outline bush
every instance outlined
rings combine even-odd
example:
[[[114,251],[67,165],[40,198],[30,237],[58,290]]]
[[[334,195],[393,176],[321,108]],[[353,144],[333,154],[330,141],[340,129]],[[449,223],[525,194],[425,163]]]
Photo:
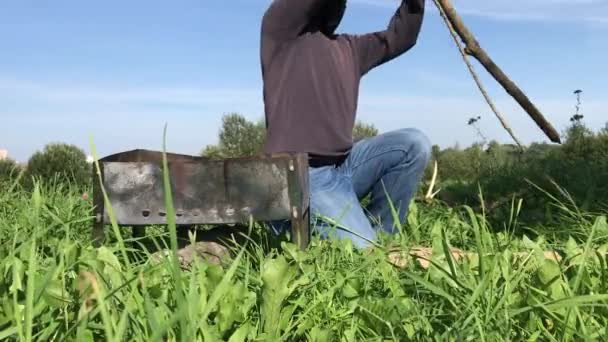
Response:
[[[548,219],[547,213],[552,201],[543,191],[539,191],[535,186],[568,203],[572,200],[573,204],[584,211],[605,212],[608,208],[608,130],[600,130],[596,134],[579,121],[566,128],[564,144],[560,145],[537,143],[530,145],[522,154],[513,146],[491,142],[485,150],[479,145],[474,145],[465,149],[453,148],[442,150],[435,148],[433,155],[439,164],[439,175],[437,187],[443,189],[437,197],[451,205],[467,204],[480,208],[479,191],[481,187],[483,194],[485,209],[491,220],[502,222],[510,215],[510,201],[514,198],[525,200],[525,211],[520,216],[520,220],[530,223]],[[430,178],[430,164],[426,174],[426,179]]]
[[[44,150],[36,152],[29,160],[27,166],[27,170],[25,179],[26,185],[31,185],[33,178],[38,179],[43,182],[51,182],[55,181],[66,182],[79,187],[85,186],[89,184],[91,179],[91,170],[89,165],[86,161],[86,153],[76,146],[60,143],[53,143],[45,146]]]
[[[21,171],[20,165],[11,159],[0,160],[0,187],[4,186],[4,184],[13,182],[18,176]]]
[[[358,141],[364,139],[373,137],[379,134],[379,132],[377,128],[372,124],[368,124],[360,121],[357,121],[354,126],[353,129],[353,141],[357,142]]]

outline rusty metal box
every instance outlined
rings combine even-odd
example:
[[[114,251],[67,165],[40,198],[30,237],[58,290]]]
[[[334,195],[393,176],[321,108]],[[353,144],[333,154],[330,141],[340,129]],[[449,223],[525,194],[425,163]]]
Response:
[[[181,154],[166,153],[175,214],[175,220],[177,225],[247,223],[251,219],[265,222],[287,220],[291,221],[293,241],[303,248],[307,246],[309,239],[309,216],[308,167],[307,156],[303,154],[264,155],[250,158],[235,158],[218,160]],[[99,160],[102,181],[101,185],[95,172],[93,195],[95,220],[94,237],[97,241],[104,237],[104,226],[110,223],[109,213],[104,203],[101,187],[102,183],[117,222],[122,226],[143,226],[168,223],[165,205],[162,159],[162,152],[143,150],[134,150],[111,155]]]

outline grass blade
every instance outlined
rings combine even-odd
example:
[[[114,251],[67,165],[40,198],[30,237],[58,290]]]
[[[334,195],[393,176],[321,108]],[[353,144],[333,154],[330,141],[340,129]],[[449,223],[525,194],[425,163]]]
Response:
[[[608,301],[608,294],[600,294],[598,295],[583,295],[571,297],[568,298],[550,301],[534,305],[527,306],[516,310],[512,310],[510,314],[513,316],[515,316],[537,309],[541,308],[547,310],[553,310],[563,308],[573,308],[584,305],[599,306],[606,308],[608,308],[608,304],[599,304],[599,302]]]

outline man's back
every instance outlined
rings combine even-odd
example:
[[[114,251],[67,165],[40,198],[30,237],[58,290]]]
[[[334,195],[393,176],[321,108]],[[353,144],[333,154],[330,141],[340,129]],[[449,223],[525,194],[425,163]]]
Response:
[[[414,11],[404,2],[393,18],[387,30],[361,36],[347,35],[333,35],[333,27],[323,27],[326,21],[339,22],[344,11],[338,11],[326,18],[319,11],[339,3],[345,4],[345,0],[275,0],[265,14],[262,25],[261,53],[267,133],[265,153],[286,152],[302,152],[327,156],[344,155],[352,146],[352,131],[356,113],[360,78],[370,69],[395,57],[411,48],[415,43],[422,19],[421,9]]]
[[[264,95],[266,107],[268,131],[265,149],[266,153],[279,152],[305,152],[325,155],[342,154],[352,146],[352,129],[354,124],[359,83],[359,77],[356,64],[349,41],[343,37],[331,39],[318,32],[305,34],[290,42],[286,43],[280,51],[266,61],[264,73]]]

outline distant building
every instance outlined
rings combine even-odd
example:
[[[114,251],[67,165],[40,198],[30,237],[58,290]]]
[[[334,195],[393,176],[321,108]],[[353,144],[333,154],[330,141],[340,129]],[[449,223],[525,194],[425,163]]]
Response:
[[[8,151],[3,149],[0,149],[0,160],[3,160],[8,158]]]

